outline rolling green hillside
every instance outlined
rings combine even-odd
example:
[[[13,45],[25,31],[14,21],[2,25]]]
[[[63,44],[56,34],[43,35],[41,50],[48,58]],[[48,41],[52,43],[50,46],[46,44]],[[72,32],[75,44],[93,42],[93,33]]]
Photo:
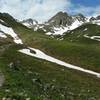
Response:
[[[95,71],[100,73],[100,42],[86,38],[85,39],[84,34],[93,35],[99,35],[100,30],[100,26],[88,24],[82,26],[72,31],[67,33],[63,36],[63,40],[59,40],[60,36],[49,36],[45,35],[44,31],[39,30],[35,32],[31,29],[29,29],[18,22],[10,17],[12,16],[0,14],[0,19],[1,19],[7,24],[5,25],[13,28],[13,29],[18,35],[22,40],[24,44],[23,45],[19,45],[12,42],[12,38],[10,37],[6,39],[0,39],[0,50],[2,50],[2,52],[0,52],[0,70],[4,75],[5,79],[4,83],[2,87],[0,87],[0,99],[3,100],[99,100],[100,98],[100,78],[78,71],[69,69],[59,65],[43,60],[38,59],[22,54],[17,51],[20,49],[28,46],[32,47],[37,48],[43,51],[47,54],[64,61],[71,64]],[[84,32],[81,32],[86,28],[88,28],[88,30]],[[1,49],[4,48],[3,50]]]

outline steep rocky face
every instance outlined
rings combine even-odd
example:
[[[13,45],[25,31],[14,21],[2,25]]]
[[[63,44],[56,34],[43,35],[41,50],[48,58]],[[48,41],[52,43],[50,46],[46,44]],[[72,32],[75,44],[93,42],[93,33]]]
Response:
[[[89,21],[91,22],[97,19],[95,17],[91,17]]]
[[[48,21],[49,25],[54,26],[59,26],[57,27],[62,26],[70,26],[71,25],[77,20],[80,22],[85,22],[86,21],[86,17],[85,16],[81,14],[76,14],[78,15],[71,16],[64,12],[60,12],[58,13]]]
[[[69,14],[62,12],[60,12],[58,13],[47,22],[48,23],[52,26],[58,26],[58,27],[62,25],[62,26],[71,25],[73,20],[71,16],[67,15]]]
[[[29,19],[22,21],[22,25],[23,24],[28,27],[34,29],[34,31],[37,31],[39,29],[45,32],[48,32],[46,33],[50,35],[52,34],[56,34],[56,35],[60,34],[60,35],[64,33],[64,32],[68,32],[75,29],[80,26],[86,23],[88,23],[100,25],[100,16],[88,18],[81,14],[81,13],[74,15],[70,15],[65,12],[58,12],[58,13],[46,22],[45,22],[42,24],[37,24],[39,23],[35,20],[31,19]]]
[[[14,27],[14,26],[16,23],[16,19],[15,19],[10,15],[7,13],[0,13],[0,23],[1,23],[7,26],[8,27]],[[5,24],[5,22],[6,22],[6,23]]]
[[[80,13],[71,17],[75,18],[74,19],[79,21],[84,22],[86,21],[86,17]]]
[[[49,35],[54,34],[59,35],[57,34],[61,35],[65,32],[70,31],[68,30],[72,30],[78,27],[84,23],[86,22],[86,17],[81,14],[73,15],[73,16],[66,14],[68,13],[62,12],[57,13],[54,17],[53,17],[45,24],[45,28],[47,28],[48,26],[49,32],[50,33],[46,33]]]
[[[16,21],[12,16],[7,13],[0,13],[0,19],[6,20],[7,22],[7,19],[11,21]]]
[[[30,19],[25,20],[22,22],[24,25],[30,27],[28,28],[33,28],[34,30],[38,29],[42,29],[46,31],[55,32],[53,31],[58,31],[57,27],[58,28],[62,29],[61,30],[65,29],[66,26],[68,28],[65,30],[69,30],[71,26],[71,29],[75,28],[73,27],[74,25],[76,29],[76,27],[78,27],[79,26],[86,21],[86,17],[84,15],[80,14],[75,15],[73,16],[69,15],[65,12],[58,12],[58,13],[46,22],[45,23],[41,25],[42,24],[38,24],[38,22],[34,20]]]
[[[100,25],[100,15],[96,17],[91,17],[89,21],[94,24]]]
[[[96,17],[92,17],[90,18],[90,22],[100,20],[100,15]]]
[[[100,20],[100,15],[95,18],[98,20]]]

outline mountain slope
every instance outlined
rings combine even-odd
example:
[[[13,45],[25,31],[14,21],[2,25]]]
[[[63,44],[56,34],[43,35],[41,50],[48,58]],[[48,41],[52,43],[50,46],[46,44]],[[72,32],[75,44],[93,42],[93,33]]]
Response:
[[[73,30],[68,33],[63,33],[65,34],[63,38],[64,39],[69,39],[71,41],[79,41],[79,43],[82,39],[87,38],[89,39],[88,40],[92,41],[90,39],[92,38],[88,38],[90,37],[94,36],[98,36],[99,38],[100,34],[100,26],[99,26],[95,24],[85,24]],[[92,39],[95,40],[92,42],[95,42],[96,39]],[[97,42],[99,39],[98,37],[98,39]],[[87,37],[88,35],[89,37]],[[84,42],[85,42],[85,41],[84,40]],[[86,42],[87,42],[87,41],[86,40]]]
[[[48,30],[51,30],[47,33],[45,34],[50,35],[63,35],[63,33],[74,29],[80,26],[85,23],[86,23],[86,16],[85,18],[82,14],[78,14],[73,16],[71,16],[66,13],[60,12],[58,13],[47,22],[46,24],[50,26],[48,27],[52,28]]]
[[[2,37],[3,41],[2,43],[0,38],[0,51],[2,47],[3,45],[6,49],[0,53],[0,69],[4,75],[5,79],[3,86],[0,89],[0,98],[1,100],[7,98],[18,100],[31,99],[31,100],[38,99],[43,100],[45,99],[50,100],[54,100],[58,99],[63,100],[82,100],[86,99],[89,100],[93,99],[95,100],[99,100],[100,96],[100,79],[96,77],[89,74],[85,74],[79,71],[68,69],[66,68],[50,62],[32,57],[31,57],[21,53],[17,51],[24,48],[27,48],[28,46],[40,49],[41,50],[47,54],[64,61],[68,62],[68,63],[80,66],[84,68],[92,70],[97,72],[100,73],[100,42],[89,39],[82,36],[82,39],[80,37],[79,42],[75,41],[70,41],[69,37],[67,36],[67,32],[63,40],[59,40],[60,37],[56,36],[52,37],[45,35],[45,34],[42,30],[35,31],[24,26],[15,20],[11,21],[13,17],[10,17],[6,16],[6,18],[0,17],[5,23],[8,26],[14,30],[14,31],[23,42],[23,44],[15,44],[10,36],[12,42],[7,42],[8,37],[7,35],[7,38],[3,38]],[[89,29],[90,30],[85,33],[89,32],[92,34],[98,30],[99,33],[99,25],[98,28],[94,25],[87,25]],[[81,30],[84,30],[85,26],[82,26],[73,31],[76,34],[75,39],[77,35],[76,32],[81,32],[77,34],[82,34]],[[91,32],[90,31],[91,27],[95,27],[94,28]],[[85,40],[83,40],[84,37]],[[6,14],[2,15],[3,16]]]
[[[92,24],[96,24],[99,25],[100,23],[100,16],[94,17],[88,17],[90,18],[83,16],[85,15],[80,14],[74,15],[70,15],[65,12],[58,12],[58,13],[46,22],[42,24],[38,24],[38,22],[31,19],[31,22],[35,22],[34,23],[34,25],[32,25],[32,23],[29,25],[29,21],[26,20],[25,23],[26,21],[26,25],[24,25],[30,28],[33,28],[35,32],[36,31],[39,29],[43,30],[47,35],[62,35],[66,32],[68,32],[75,29],[84,24],[88,24],[88,23]]]

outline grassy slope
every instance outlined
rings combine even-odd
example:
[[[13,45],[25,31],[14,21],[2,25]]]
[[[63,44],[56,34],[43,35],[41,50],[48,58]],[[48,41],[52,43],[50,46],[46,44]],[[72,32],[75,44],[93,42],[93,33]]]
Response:
[[[48,54],[53,56],[57,58],[72,64],[76,65],[89,69],[99,72],[100,72],[100,55],[99,57],[100,53],[100,43],[96,41],[92,40],[82,37],[81,37],[77,39],[76,37],[76,40],[71,38],[75,37],[77,36],[65,36],[65,39],[62,41],[56,40],[58,39],[53,39],[41,32],[34,32],[31,30],[27,29],[27,30],[22,26],[19,27],[19,26],[15,28],[15,30],[20,36],[26,45],[30,45],[30,46],[38,48],[42,50]],[[76,30],[76,32],[75,35],[77,32]],[[74,41],[69,41],[72,40]]]
[[[18,100],[24,100],[24,99],[29,97],[33,99],[31,100],[43,100],[47,98],[47,100],[82,100],[86,99],[88,100],[94,98],[95,100],[99,100],[100,96],[99,97],[100,91],[100,79],[94,78],[96,77],[91,77],[91,75],[86,75],[83,73],[73,70],[69,70],[61,66],[42,60],[37,59],[20,53],[15,50],[17,50],[23,47],[21,46],[12,45],[3,53],[0,59],[0,68],[4,74],[6,79],[5,83],[1,89],[0,90],[0,98],[5,97],[15,98]],[[13,67],[9,67],[9,65],[12,61],[14,63]],[[33,81],[35,80],[36,78],[36,81]]]
[[[99,100],[100,98],[100,79],[97,79],[97,78],[87,74],[73,70],[70,70],[61,66],[41,60],[33,58],[23,54],[17,52],[18,49],[22,48],[22,46],[17,46],[13,44],[0,55],[0,68],[4,74],[6,80],[4,85],[0,90],[0,98],[5,97],[15,98],[18,100],[23,100],[26,98],[30,97],[34,100],[43,100],[47,98],[47,100],[92,100],[90,99]],[[59,41],[55,39],[53,39],[47,36],[42,32],[33,32],[32,30],[28,29],[20,24],[15,24],[15,27],[13,24],[13,28],[19,35],[22,39],[26,45],[30,45],[30,46],[38,48],[49,54],[54,56],[67,62],[84,67],[95,70],[99,72],[100,70],[100,65],[99,61],[100,59],[99,54],[100,56],[100,52],[99,42],[93,41],[87,39],[83,39],[83,37],[81,40],[72,42],[66,39],[62,41]],[[10,62],[11,64],[13,62],[14,64],[12,68],[9,67]],[[7,43],[2,44],[1,42],[1,46],[5,44]],[[33,80],[31,79],[37,79],[35,80],[31,81]],[[88,43],[85,41],[89,41]]]

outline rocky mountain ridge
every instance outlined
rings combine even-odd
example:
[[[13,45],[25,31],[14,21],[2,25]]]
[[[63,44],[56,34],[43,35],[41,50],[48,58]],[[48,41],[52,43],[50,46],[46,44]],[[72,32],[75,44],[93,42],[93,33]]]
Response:
[[[44,24],[39,24],[38,21],[30,19],[24,20],[24,23],[21,23],[30,28],[33,28],[35,32],[36,31],[39,29],[44,30],[42,31],[46,32],[47,35],[61,35],[65,32],[75,29],[80,26],[87,23],[95,24],[100,25],[100,16],[94,17],[88,17],[90,18],[83,16],[85,15],[80,14],[74,15],[70,15],[65,12],[58,12],[58,13],[46,22],[42,23]]]

